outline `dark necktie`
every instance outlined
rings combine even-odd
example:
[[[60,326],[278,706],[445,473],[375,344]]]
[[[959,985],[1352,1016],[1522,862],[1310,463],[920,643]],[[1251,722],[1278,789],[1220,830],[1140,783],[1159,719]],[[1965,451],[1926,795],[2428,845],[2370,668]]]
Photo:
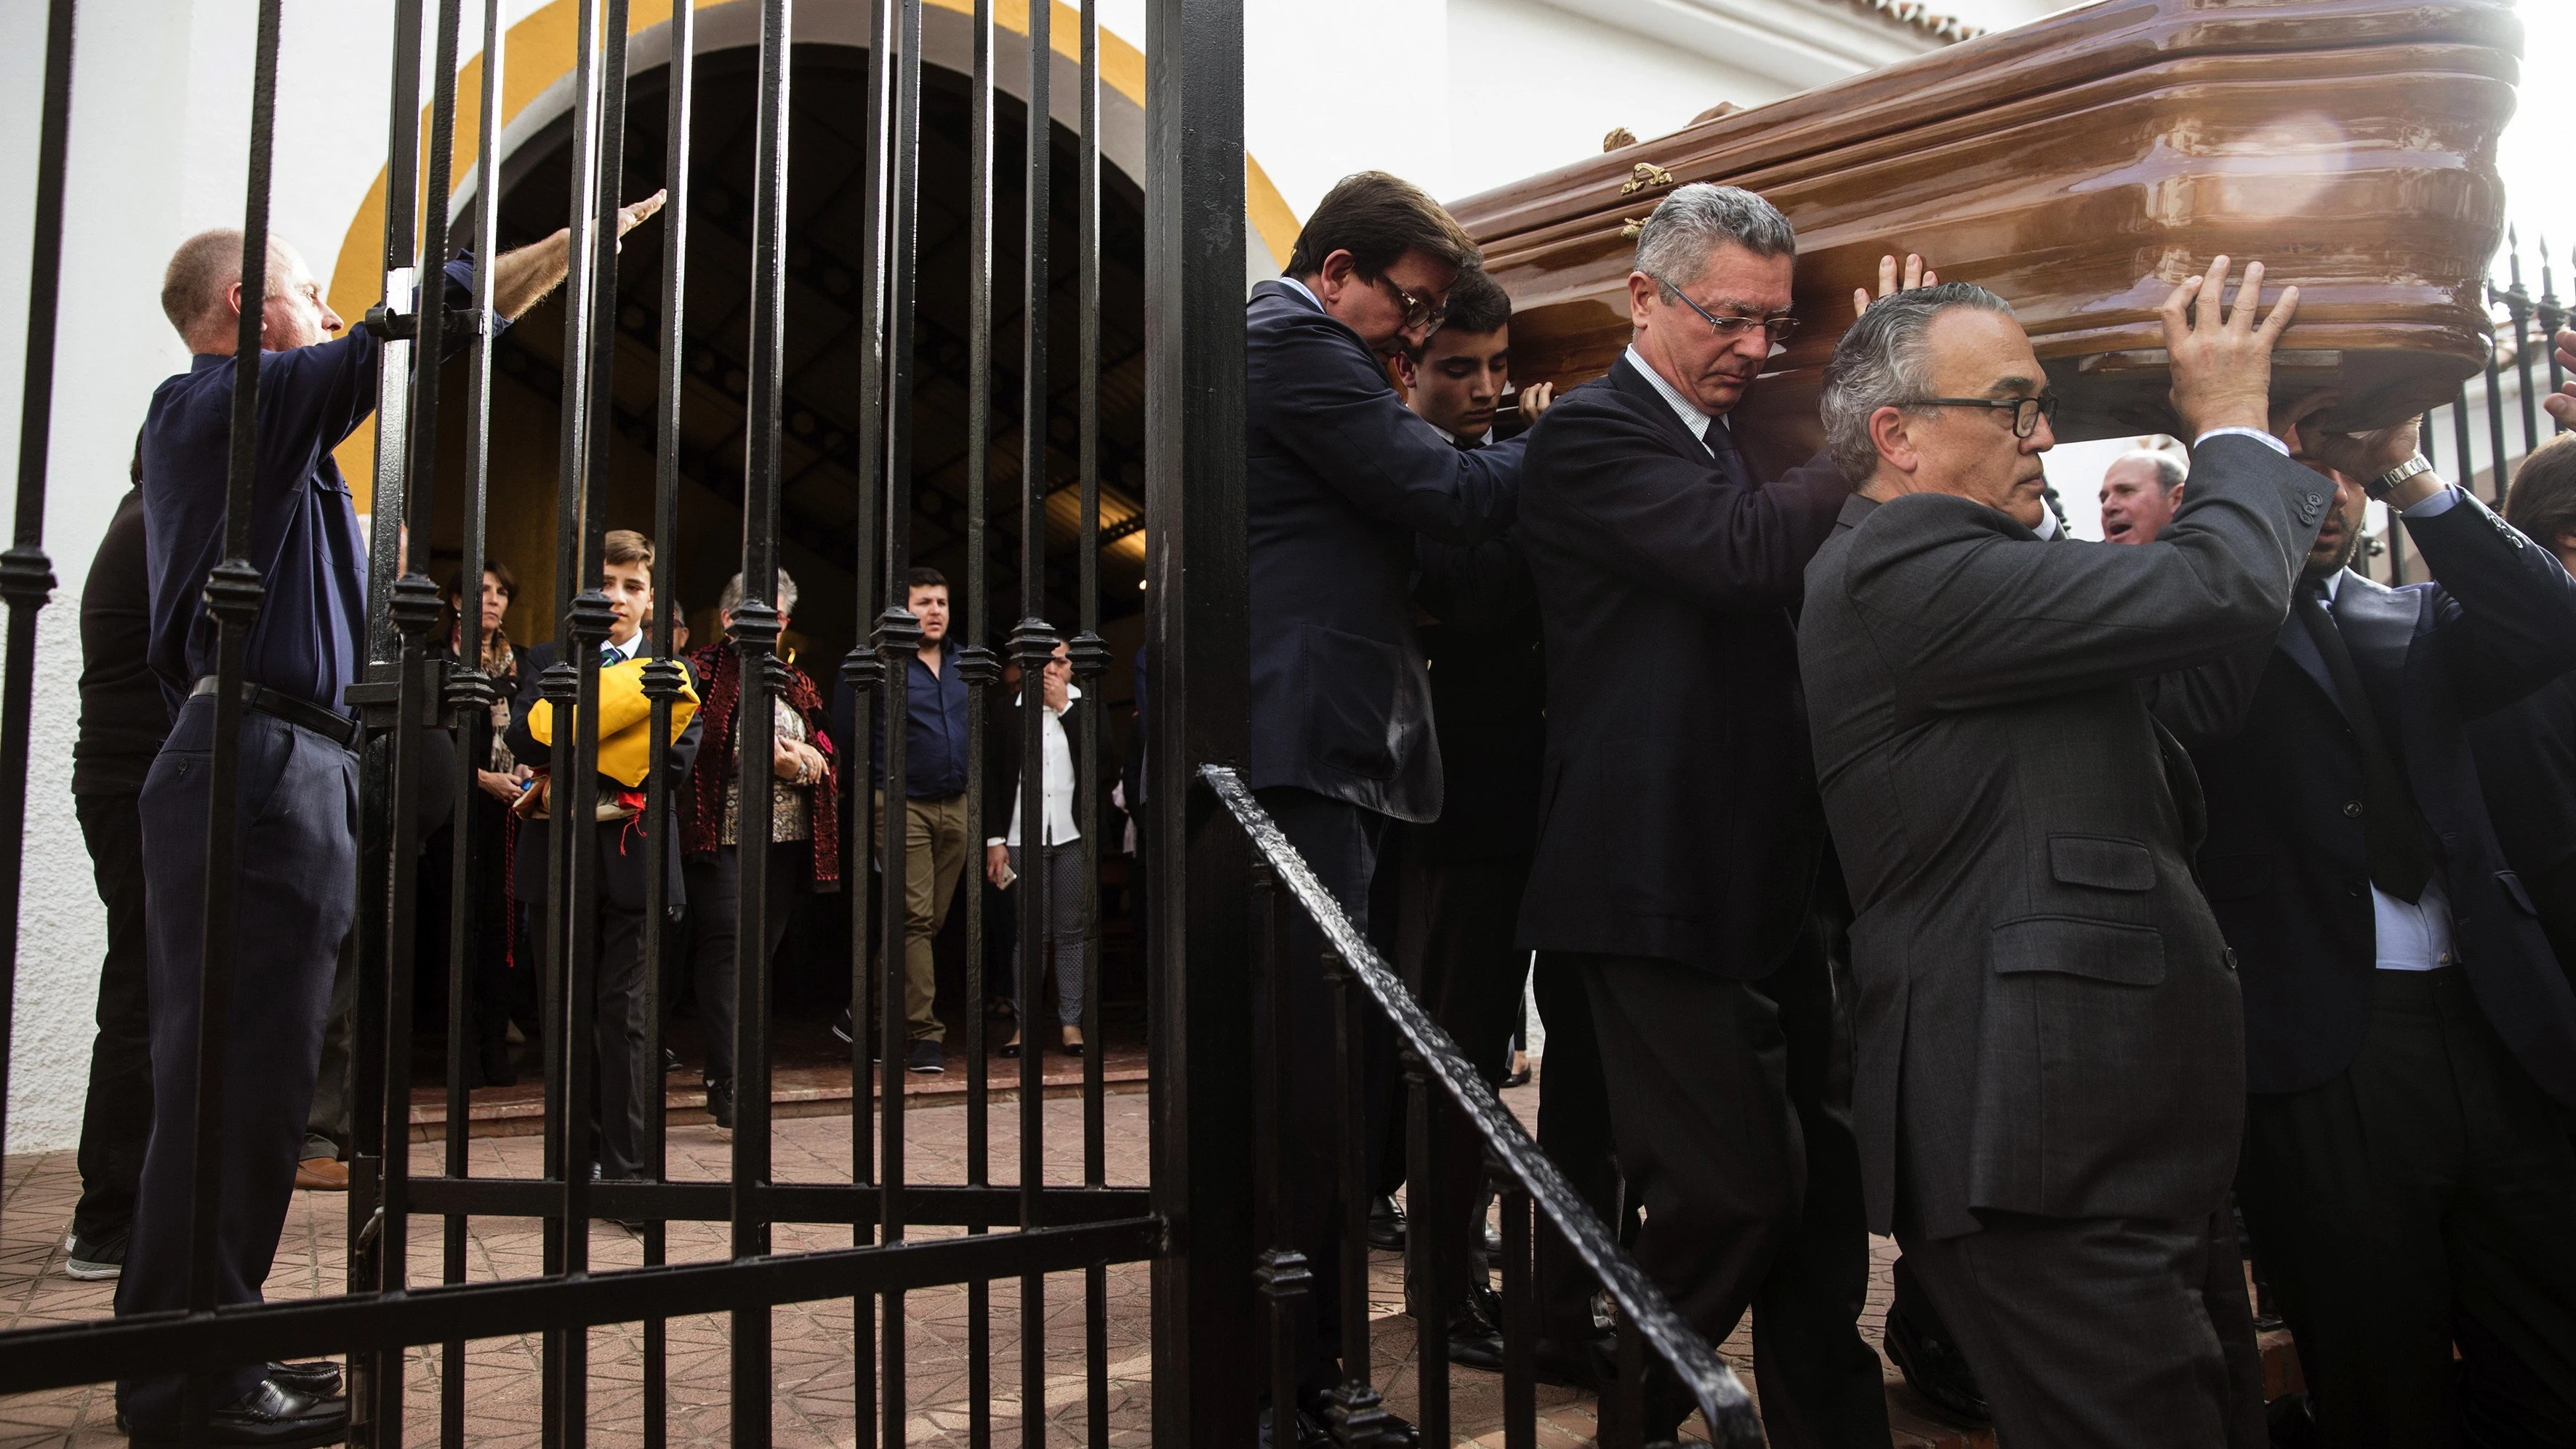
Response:
[[[2321,654],[2361,751],[2365,768],[2364,828],[2366,857],[2372,885],[2389,895],[2410,903],[2419,900],[2435,864],[2426,843],[2426,829],[2381,728],[2379,717],[2330,611],[2322,581],[2300,587],[2295,609]]]
[[[1712,418],[1702,436],[1714,456],[1720,470],[1733,484],[1749,488],[1754,486],[1749,470],[1731,437],[1731,431],[1723,418]]]

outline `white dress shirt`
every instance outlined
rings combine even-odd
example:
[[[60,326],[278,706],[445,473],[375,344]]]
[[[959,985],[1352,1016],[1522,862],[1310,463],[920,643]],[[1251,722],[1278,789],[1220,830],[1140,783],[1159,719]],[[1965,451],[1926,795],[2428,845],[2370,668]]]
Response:
[[[634,658],[645,636],[645,630],[640,625],[623,646],[608,640],[602,640],[602,661],[604,665],[614,662],[622,662]],[[607,658],[610,654],[617,656],[613,662]]]
[[[1282,276],[1279,280],[1300,294],[1319,311],[1326,311],[1320,300],[1308,285],[1293,276]]]
[[[1062,712],[1049,707],[1042,712],[1041,737],[1043,760],[1042,790],[1046,846],[1068,844],[1080,838],[1071,807],[1076,779],[1068,738],[1062,723]],[[1007,837],[988,837],[986,845],[1021,845],[1021,809],[1023,796],[1014,788],[1012,819]],[[1067,708],[1083,695],[1078,686],[1068,686]]]

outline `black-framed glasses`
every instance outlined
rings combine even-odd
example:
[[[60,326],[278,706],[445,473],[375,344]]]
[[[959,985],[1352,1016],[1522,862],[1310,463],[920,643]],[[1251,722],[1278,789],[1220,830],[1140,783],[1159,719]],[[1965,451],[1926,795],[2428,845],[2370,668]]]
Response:
[[[2025,439],[2033,435],[2041,418],[2052,418],[2057,409],[2058,397],[2052,393],[2038,397],[2014,399],[1932,398],[1918,399],[1903,405],[1909,407],[1959,407],[2010,411],[2013,431],[2016,437]]]
[[[1783,344],[1799,325],[1800,319],[1792,315],[1782,314],[1765,317],[1754,317],[1735,315],[1720,316],[1710,312],[1688,296],[1680,287],[1653,273],[1646,273],[1661,287],[1706,320],[1720,339],[1731,343],[1756,328],[1762,329],[1769,344]]]
[[[1379,276],[1371,280],[1385,288],[1395,297],[1403,311],[1403,328],[1409,330],[1426,324],[1435,332],[1445,320],[1447,304],[1397,285],[1390,277]]]

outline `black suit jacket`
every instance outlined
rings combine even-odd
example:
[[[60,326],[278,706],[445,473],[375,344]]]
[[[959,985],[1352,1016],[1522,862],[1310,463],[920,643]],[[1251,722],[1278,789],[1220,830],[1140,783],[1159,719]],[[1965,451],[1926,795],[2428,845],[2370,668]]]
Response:
[[[2250,1092],[2285,1093],[2317,1086],[2346,1069],[2360,1047],[2369,1019],[2377,936],[2359,805],[2366,794],[2361,753],[2323,659],[2295,612],[2269,642],[2150,686],[2157,713],[2190,745],[2207,793],[2210,833],[2198,857],[2201,882],[2242,970]],[[2491,825],[2464,723],[2519,699],[2576,664],[2576,584],[2552,557],[2465,495],[2447,512],[2406,525],[2439,583],[2392,589],[2347,572],[2334,607],[2341,636],[2436,846],[2453,918],[2455,951],[2491,1023],[2541,1086],[2563,1102],[2576,1103],[2576,1002]]]
[[[641,818],[630,822],[602,822],[594,825],[602,902],[631,913],[645,909],[645,843]],[[557,660],[558,645],[550,640],[521,650],[520,687],[514,699],[507,741],[516,760],[540,768],[552,758],[551,747],[536,741],[527,726],[528,711],[541,697],[542,673]],[[513,890],[520,901],[541,902],[545,897],[550,819],[526,820],[515,854]],[[666,755],[665,770],[672,794],[674,829],[685,804],[688,780],[701,737],[701,721],[694,715]],[[675,838],[668,854],[667,897],[674,911],[686,900],[681,870],[681,842]],[[598,781],[602,799],[625,786],[602,775]],[[691,674],[692,687],[703,696],[705,685]],[[639,648],[638,657],[651,657],[649,640]]]
[[[1794,621],[1805,566],[1826,538],[1851,487],[1822,456],[1759,488],[1736,485],[1624,356],[1607,377],[1571,390],[1533,428],[1523,470],[1520,535],[1542,605],[1547,679],[1547,737],[1538,844],[1521,919],[1521,943],[1529,948],[1660,957],[1751,980],[1780,963],[1802,925],[1824,835],[1798,678]]]
[[[2561,676],[2537,692],[2468,726],[2491,819],[2507,862],[2530,892],[2565,970],[2576,975],[2576,674]]]
[[[1281,281],[1257,285],[1248,303],[1246,363],[1251,656],[1250,783],[1256,788],[1294,786],[1411,822],[1441,813],[1442,777],[1427,676],[1414,629],[1411,590],[1416,535],[1463,546],[1500,534],[1512,521],[1518,442],[1466,453],[1401,402],[1379,361],[1357,334]]]
[[[1418,626],[1435,710],[1435,731],[1445,780],[1443,806],[1438,820],[1409,830],[1405,848],[1428,866],[1527,857],[1534,847],[1545,736],[1545,674],[1536,589],[1516,534],[1464,549],[1425,541],[1419,545],[1416,599],[1434,620]]]

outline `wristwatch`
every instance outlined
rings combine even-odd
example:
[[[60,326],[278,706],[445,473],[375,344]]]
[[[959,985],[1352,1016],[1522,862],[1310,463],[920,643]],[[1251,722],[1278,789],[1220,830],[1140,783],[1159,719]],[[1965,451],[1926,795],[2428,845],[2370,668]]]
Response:
[[[2385,503],[2391,490],[2410,479],[2433,469],[2434,465],[2419,452],[2406,461],[2371,480],[2364,485],[2365,492],[2370,499]]]

